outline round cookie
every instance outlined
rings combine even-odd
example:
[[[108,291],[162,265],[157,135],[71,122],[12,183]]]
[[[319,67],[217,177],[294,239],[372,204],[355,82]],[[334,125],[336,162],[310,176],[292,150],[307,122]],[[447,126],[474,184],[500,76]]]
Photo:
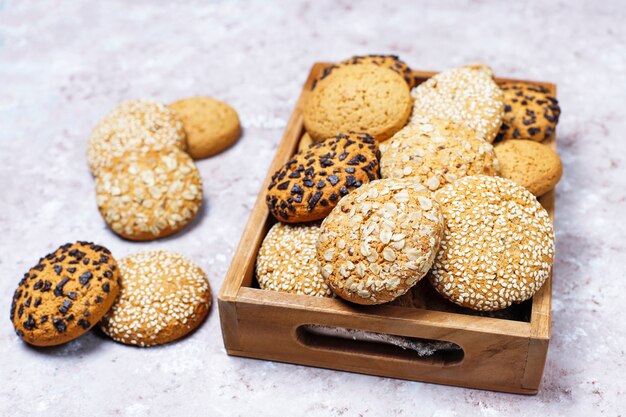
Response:
[[[489,67],[482,65],[467,65],[437,74],[413,89],[411,94],[414,99],[413,111],[410,123],[429,118],[443,119],[464,125],[475,131],[489,143],[494,141],[501,125],[504,107],[503,100],[503,93],[493,79],[493,72]]]
[[[331,72],[328,76],[319,82],[308,98],[303,113],[305,128],[315,142],[348,131],[356,131],[368,133],[380,141],[386,140],[405,125],[410,115],[412,104],[409,87],[401,76],[390,69],[371,64],[360,64],[339,67]]]
[[[391,301],[404,294],[427,273],[437,253],[443,232],[443,220],[438,203],[426,188],[413,179],[384,179],[370,182],[342,199],[322,224],[317,247],[317,254],[322,274],[333,291],[342,298],[360,304],[379,304]]]
[[[409,66],[396,55],[383,55],[369,54],[371,55],[359,56],[355,56],[349,59],[342,61],[338,64],[329,66],[324,69],[321,76],[314,80],[312,87],[313,90],[319,81],[325,78],[335,69],[342,66],[364,64],[372,64],[390,69],[403,77],[409,88],[414,88],[417,84],[417,80]]]
[[[256,276],[261,289],[298,294],[323,297],[330,297],[334,295],[321,275],[316,255],[316,245],[321,225],[317,223],[309,224],[296,224],[292,225],[279,222],[272,226],[262,243],[257,256],[256,267]]]
[[[107,248],[88,242],[77,242],[65,244],[43,258],[23,276],[14,294],[11,306],[10,317],[18,336],[31,345],[40,346],[52,346],[62,344],[81,336],[94,326],[110,308],[119,292],[119,271],[115,260]]]
[[[546,145],[530,140],[506,140],[495,144],[495,151],[501,166],[500,176],[511,180],[523,186],[536,196],[540,196],[553,189],[560,179],[562,174],[562,164],[559,155],[552,149]]]
[[[188,153],[194,159],[203,159],[217,154],[234,144],[239,137],[241,132],[238,114],[231,106],[221,101],[207,97],[193,97],[179,100],[169,105],[182,119],[187,136]]]
[[[388,141],[380,145],[381,157],[380,161],[382,178],[392,178],[415,177],[433,192],[463,176],[480,174],[489,175],[496,175],[499,170],[499,164],[492,145],[486,142],[472,130],[462,125],[443,120],[431,119],[427,121],[421,121],[407,126],[397,133]]]
[[[299,143],[298,144],[298,151],[302,151],[308,149],[310,145],[314,143],[314,142],[310,135],[306,132],[305,132],[300,139]]]
[[[200,175],[192,159],[186,153],[174,148],[169,150],[129,151],[116,158],[110,166],[104,169],[96,179],[96,199],[101,215],[114,232],[127,239],[141,241],[161,238],[177,232],[187,225],[197,213],[202,203],[202,184]]]
[[[310,146],[307,150],[299,152],[272,176],[266,196],[266,202],[271,213],[280,221],[295,223],[317,220],[326,217],[341,198],[362,184],[378,178],[378,147],[375,140],[368,134],[351,132],[347,134],[340,134]]]
[[[111,164],[113,160],[129,150],[144,150],[148,148],[163,149],[177,148],[186,151],[186,137],[182,122],[179,116],[163,104],[153,100],[145,99],[138,99],[125,102],[118,106],[101,120],[93,130],[88,141],[87,154],[88,163],[92,174],[97,176],[102,169]]]
[[[211,302],[211,289],[205,273],[194,263],[180,254],[159,250],[142,252],[125,257],[119,262],[121,281],[120,294],[110,310],[100,322],[100,329],[115,341],[125,344],[145,347],[167,343],[183,337],[199,326],[207,316]]]
[[[557,100],[545,86],[521,82],[503,82],[499,84],[503,92],[504,110],[502,125],[500,129],[499,138],[504,140],[513,139],[527,139],[540,142],[550,137],[554,131],[560,117],[560,108]]]
[[[461,306],[476,310],[489,311],[499,310],[528,299],[541,287],[549,275],[554,257],[554,234],[549,215],[532,194],[522,187],[507,179],[488,176],[467,176],[437,191],[435,195],[439,202],[445,219],[445,230],[440,250],[429,274],[430,281],[436,290],[447,299]]]

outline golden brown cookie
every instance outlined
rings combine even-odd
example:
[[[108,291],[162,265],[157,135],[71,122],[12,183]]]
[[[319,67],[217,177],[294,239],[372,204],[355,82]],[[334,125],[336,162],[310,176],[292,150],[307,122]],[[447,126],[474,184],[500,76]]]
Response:
[[[302,151],[308,149],[308,147],[314,143],[313,139],[311,137],[307,132],[304,132],[298,144],[298,151]]]
[[[256,277],[261,289],[298,294],[322,297],[331,297],[333,294],[320,273],[319,266],[316,256],[316,245],[320,229],[319,223],[297,224],[287,224],[280,222],[274,224],[265,237],[257,254],[256,267]]]
[[[323,222],[317,247],[317,254],[323,276],[333,291],[342,298],[360,304],[379,304],[391,301],[404,294],[427,273],[438,251],[443,231],[443,220],[438,203],[426,188],[413,179],[384,179],[370,182],[342,199]]]
[[[551,95],[548,89],[540,85],[522,82],[501,82],[500,86],[504,95],[504,112],[502,124],[498,138],[503,140],[514,139],[526,139],[540,142],[550,137],[555,130],[560,114],[560,109],[557,99]]]
[[[113,160],[129,150],[162,149],[176,148],[186,150],[186,137],[182,122],[179,116],[163,104],[146,98],[124,102],[104,117],[93,130],[88,142],[87,155],[88,163],[92,174],[96,175]]]
[[[376,142],[369,134],[352,132],[347,134],[341,134],[310,146],[307,150],[299,152],[272,176],[266,196],[266,202],[271,213],[279,220],[292,223],[304,222],[322,219],[328,214],[342,197],[363,184],[379,177],[378,166],[378,147]]]
[[[241,132],[238,114],[231,106],[221,101],[208,97],[192,97],[179,100],[169,105],[181,118],[187,135],[188,153],[194,159],[203,159],[218,154],[236,142]]]
[[[96,201],[101,214],[106,222],[113,231],[126,239],[139,241],[156,239],[173,234],[185,227],[196,215],[202,203],[203,194],[201,177],[192,159],[186,153],[174,148],[167,151],[129,151],[116,158],[110,166],[104,169],[96,179]]]
[[[429,279],[437,291],[447,299],[461,306],[477,310],[488,311],[499,310],[528,299],[539,290],[549,275],[554,257],[554,237],[553,228],[547,212],[530,192],[510,180],[488,176],[466,176],[437,191],[435,195],[441,206],[445,222],[445,229],[440,250],[429,274]]]
[[[348,131],[366,132],[380,141],[386,140],[405,125],[410,115],[412,102],[409,89],[402,76],[389,69],[372,64],[361,64],[339,67],[318,83],[306,102],[303,114],[306,131],[310,134],[315,142]]]
[[[116,262],[107,248],[88,242],[78,242],[65,244],[43,258],[25,274],[14,294],[10,314],[16,333],[27,343],[37,346],[50,346],[62,344],[81,336],[94,326],[111,307],[119,291],[119,273]]]
[[[409,66],[396,55],[382,55],[370,54],[372,55],[359,56],[355,56],[349,59],[342,61],[338,64],[329,66],[324,69],[321,76],[314,80],[312,87],[313,90],[319,81],[325,78],[335,69],[343,66],[363,64],[372,64],[390,69],[403,77],[410,89],[417,85],[417,80]]]
[[[468,65],[439,73],[416,87],[412,90],[411,94],[414,99],[413,111],[410,123],[427,118],[442,119],[464,125],[475,131],[489,143],[494,141],[501,125],[504,106],[502,92],[493,79],[493,73],[490,68],[484,65]]]
[[[560,179],[562,174],[562,164],[559,156],[556,152],[546,145],[530,140],[506,140],[495,144],[495,151],[501,167],[500,176],[514,181],[527,189],[536,196],[540,196],[553,189]]]
[[[492,145],[485,141],[472,130],[462,125],[443,120],[433,119],[429,119],[421,121],[415,121],[398,132],[388,141],[381,145],[381,178],[393,178],[414,177],[433,192],[463,176],[480,174],[489,175],[496,175],[499,170],[499,164]]]
[[[159,250],[142,252],[124,258],[119,262],[121,282],[120,294],[110,310],[100,322],[100,329],[115,341],[125,344],[146,347],[167,343],[183,337],[199,326],[207,316],[211,302],[211,289],[206,276],[200,267],[180,254]]]

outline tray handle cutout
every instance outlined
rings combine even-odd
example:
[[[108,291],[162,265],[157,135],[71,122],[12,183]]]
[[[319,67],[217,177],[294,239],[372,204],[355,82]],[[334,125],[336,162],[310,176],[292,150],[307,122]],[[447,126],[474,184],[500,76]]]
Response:
[[[452,342],[394,335],[340,327],[305,324],[296,327],[296,338],[299,343],[309,348],[330,351],[337,351],[375,358],[385,358],[416,361],[421,363],[442,366],[456,365],[462,362],[464,355],[463,349],[458,345]]]

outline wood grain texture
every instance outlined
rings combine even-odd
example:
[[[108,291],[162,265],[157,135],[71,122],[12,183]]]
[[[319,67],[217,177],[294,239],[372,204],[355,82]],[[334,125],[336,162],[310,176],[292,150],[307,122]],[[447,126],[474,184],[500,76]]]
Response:
[[[273,173],[292,156],[303,133],[302,110],[314,79],[329,63],[316,63],[312,68],[286,129],[220,291],[218,303],[225,347],[228,354],[420,381],[524,394],[537,394],[543,373],[550,336],[551,296],[551,277],[531,301],[529,320],[512,320],[467,314],[460,310],[445,311],[423,307],[395,305],[360,306],[337,300],[266,291],[254,287],[254,266],[257,252],[268,229],[274,223],[265,204],[265,190]],[[396,350],[381,344],[358,344],[337,340],[320,339],[302,332],[302,326],[310,324],[341,327],[403,336],[454,342],[463,349],[463,357],[447,358],[443,356],[421,358],[411,352]],[[550,192],[539,199],[554,221],[554,193]],[[422,81],[436,73],[426,71],[414,71]],[[556,138],[554,134],[545,144],[556,149]],[[546,87],[556,94],[554,84],[534,82]]]

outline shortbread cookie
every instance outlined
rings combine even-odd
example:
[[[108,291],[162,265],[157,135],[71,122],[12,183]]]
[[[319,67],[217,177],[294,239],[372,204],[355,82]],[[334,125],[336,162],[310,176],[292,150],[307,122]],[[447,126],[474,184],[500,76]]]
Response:
[[[325,78],[335,69],[343,66],[365,64],[372,64],[390,69],[403,77],[410,89],[417,85],[417,80],[409,66],[396,55],[382,55],[370,54],[372,55],[359,56],[355,56],[349,59],[342,61],[338,64],[326,67],[322,73],[322,75],[313,82],[312,88],[315,88],[317,84],[320,80]]]
[[[177,148],[186,151],[186,137],[182,122],[179,116],[166,106],[156,101],[147,99],[125,101],[102,119],[94,129],[89,139],[87,151],[88,164],[93,175],[97,175],[105,167],[111,164],[112,160],[131,150],[144,150],[148,148],[161,149]]]
[[[310,145],[312,145],[314,142],[311,137],[307,132],[304,132],[298,144],[298,151],[302,151],[308,149]]]
[[[417,121],[413,124],[407,126],[397,133],[388,141],[381,145],[381,178],[393,178],[414,177],[433,192],[463,176],[480,174],[489,175],[496,175],[499,170],[499,164],[492,145],[486,142],[473,131],[465,126],[443,120],[431,119],[427,121]]]
[[[266,202],[271,213],[278,219],[285,222],[304,222],[322,219],[329,213],[341,198],[362,184],[378,178],[378,147],[375,140],[368,134],[351,132],[347,134],[341,134],[310,146],[307,150],[299,152],[273,175],[267,191]]]
[[[467,176],[435,192],[445,219],[445,231],[440,250],[429,274],[430,281],[437,291],[447,299],[461,306],[477,310],[488,311],[499,310],[528,299],[539,290],[549,276],[554,258],[554,234],[549,215],[532,194],[522,187],[507,179],[487,176]]]
[[[268,290],[322,297],[331,297],[333,294],[320,273],[319,266],[316,256],[316,245],[321,225],[317,223],[301,224],[292,225],[279,222],[274,224],[265,237],[257,255],[256,266],[256,275],[260,288]]]
[[[203,195],[201,177],[192,159],[185,153],[175,148],[168,151],[129,151],[116,158],[110,166],[104,169],[96,179],[96,196],[98,208],[104,219],[114,232],[127,239],[134,240],[149,240],[167,236],[177,232],[188,224],[194,217],[200,208]]]
[[[142,252],[124,258],[119,262],[121,281],[120,295],[100,323],[100,329],[115,341],[125,344],[145,347],[167,343],[183,337],[199,326],[207,316],[211,302],[211,290],[206,275],[199,266],[180,254],[159,250]]]
[[[237,112],[229,105],[221,101],[208,97],[193,97],[176,101],[168,106],[181,117],[187,135],[188,153],[194,159],[203,159],[218,154],[236,142],[240,135],[240,122]]]
[[[402,295],[427,273],[439,248],[444,226],[438,203],[426,188],[413,179],[383,179],[366,184],[343,199],[323,222],[317,247],[317,254],[323,276],[333,291],[342,298],[360,304],[379,304],[391,301]]]
[[[504,106],[502,92],[493,79],[493,73],[489,67],[482,65],[468,65],[437,74],[413,89],[411,94],[414,99],[413,111],[410,123],[427,118],[433,118],[442,119],[462,124],[475,131],[489,143],[494,141],[501,125]]]
[[[508,140],[496,143],[495,148],[496,155],[501,163],[501,169],[500,176],[514,181],[527,189],[536,196],[540,196],[553,189],[560,179],[562,174],[562,164],[559,156],[556,152],[546,145],[530,140]]]
[[[560,117],[560,108],[557,100],[546,87],[535,84],[520,82],[504,82],[499,84],[504,94],[504,112],[502,125],[500,129],[499,139],[527,139],[540,142],[550,137],[554,131]]]
[[[115,260],[107,248],[88,242],[78,242],[65,244],[43,258],[25,274],[13,296],[10,314],[16,333],[27,343],[37,346],[50,346],[62,344],[80,336],[93,327],[111,307],[119,291],[119,272]]]
[[[409,88],[403,78],[392,70],[372,64],[362,64],[344,66],[336,69],[319,83],[311,93],[306,103],[303,114],[306,129],[313,139],[317,141],[348,131],[366,132],[380,141],[386,140],[405,125],[410,115],[412,104]]]

